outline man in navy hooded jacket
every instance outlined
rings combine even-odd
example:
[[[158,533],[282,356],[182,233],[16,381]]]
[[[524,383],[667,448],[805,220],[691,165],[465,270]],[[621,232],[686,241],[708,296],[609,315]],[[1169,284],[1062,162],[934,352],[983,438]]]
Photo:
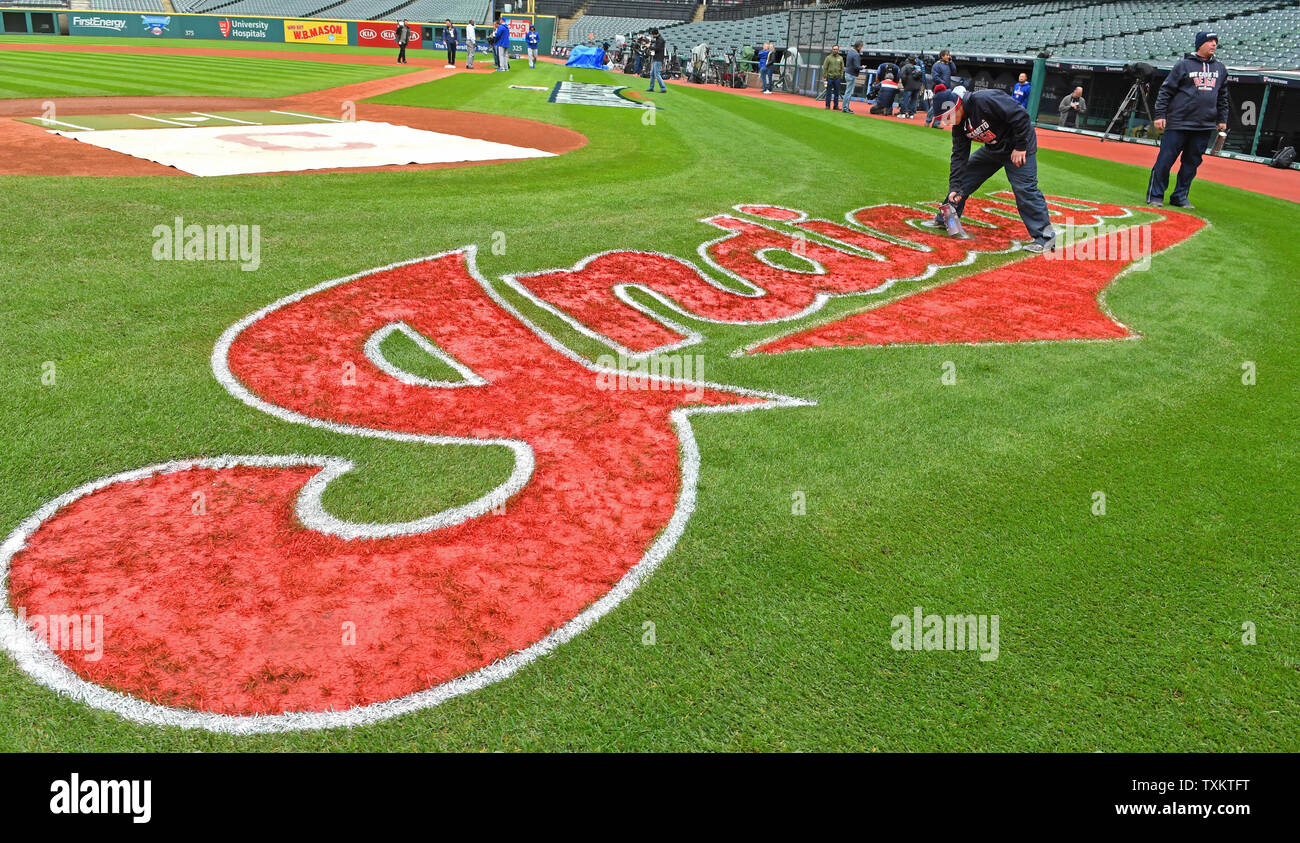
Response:
[[[949,49],[945,49],[940,52],[938,60],[931,66],[931,87],[936,84],[944,84],[947,89],[951,90],[954,86],[952,77],[955,70],[955,66]]]
[[[1154,110],[1154,126],[1163,131],[1160,152],[1150,176],[1147,193],[1148,205],[1162,205],[1173,162],[1182,156],[1174,192],[1170,196],[1170,205],[1191,209],[1188,193],[1204,154],[1216,132],[1226,130],[1229,108],[1226,67],[1214,58],[1218,40],[1217,34],[1203,31],[1196,34],[1196,52],[1188,54],[1174,65],[1160,88]]]
[[[1025,245],[1024,250],[1039,254],[1053,249],[1055,237],[1045,199],[1037,183],[1036,134],[1027,112],[1015,99],[1001,89],[988,89],[957,95],[951,91],[942,92],[933,98],[936,122],[943,128],[952,128],[952,138],[948,200],[960,216],[967,199],[1001,168],[1005,171],[1014,193],[1018,212],[1033,242]],[[943,223],[940,217],[924,223],[931,227],[941,227]],[[978,151],[971,152],[971,140],[984,144]]]

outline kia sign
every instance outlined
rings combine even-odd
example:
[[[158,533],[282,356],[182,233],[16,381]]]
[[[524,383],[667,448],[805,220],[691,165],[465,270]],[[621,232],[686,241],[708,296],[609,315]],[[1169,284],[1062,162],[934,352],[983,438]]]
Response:
[[[364,22],[358,24],[358,33],[357,42],[360,46],[396,48],[396,24],[381,22]],[[421,35],[421,27],[408,25],[410,32],[410,39],[408,47],[414,49],[420,47]]]

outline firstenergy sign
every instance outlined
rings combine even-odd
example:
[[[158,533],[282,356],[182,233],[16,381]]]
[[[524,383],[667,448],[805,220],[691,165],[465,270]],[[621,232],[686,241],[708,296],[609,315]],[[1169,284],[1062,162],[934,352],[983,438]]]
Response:
[[[86,30],[100,31],[105,30],[117,33],[123,32],[127,25],[127,20],[123,18],[108,18],[97,16],[81,16],[75,14],[71,16],[70,25],[74,30],[78,28]]]

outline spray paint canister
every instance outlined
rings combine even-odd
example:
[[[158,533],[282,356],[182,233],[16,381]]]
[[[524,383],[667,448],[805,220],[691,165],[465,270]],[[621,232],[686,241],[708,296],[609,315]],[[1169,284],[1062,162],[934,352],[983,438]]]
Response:
[[[1211,154],[1218,155],[1223,151],[1227,136],[1227,131],[1220,131],[1217,135]]]
[[[953,205],[948,202],[944,202],[940,208],[940,213],[947,231],[951,236],[963,239],[969,239],[969,235],[965,233],[960,221],[960,216]]]

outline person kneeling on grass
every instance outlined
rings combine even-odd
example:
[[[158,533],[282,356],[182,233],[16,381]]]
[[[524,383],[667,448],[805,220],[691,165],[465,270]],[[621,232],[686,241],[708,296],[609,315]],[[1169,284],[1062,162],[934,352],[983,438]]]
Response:
[[[999,169],[1005,170],[1014,194],[1019,215],[1033,241],[1023,247],[1025,251],[1040,254],[1054,249],[1055,237],[1045,199],[1037,184],[1036,135],[1028,114],[1010,95],[999,89],[987,89],[958,95],[951,91],[942,92],[934,97],[934,110],[937,122],[941,128],[953,130],[948,201],[960,216],[967,199]],[[922,224],[928,227],[943,227],[942,214]],[[983,143],[982,147],[971,154],[971,140]]]

